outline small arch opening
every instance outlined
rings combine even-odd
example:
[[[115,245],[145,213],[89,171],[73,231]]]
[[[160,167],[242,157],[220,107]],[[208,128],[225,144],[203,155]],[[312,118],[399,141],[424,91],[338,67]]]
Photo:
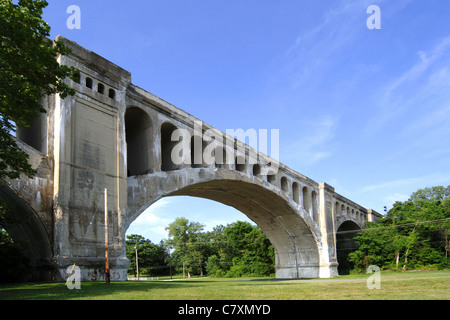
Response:
[[[93,82],[92,78],[87,77],[86,80],[86,87],[90,88],[91,90],[93,87]]]
[[[255,164],[253,167],[253,175],[257,177],[260,177],[261,175],[261,166],[259,164]]]
[[[17,127],[16,132],[16,136],[18,139],[44,154],[47,154],[47,141],[48,119],[48,113],[39,113],[36,117],[29,119],[29,127]]]
[[[81,79],[81,75],[79,70],[77,70],[77,71],[73,73],[71,79],[78,84],[80,84]]]
[[[227,163],[226,158],[227,160],[227,154],[226,150],[222,147],[221,146],[217,146],[214,150],[214,152],[215,166],[218,168],[225,168]]]
[[[246,168],[245,157],[241,156],[237,156],[235,160],[235,167],[237,171],[244,172],[246,171]]]
[[[306,212],[310,215],[311,215],[311,195],[308,191],[308,189],[305,185],[302,190],[303,202],[303,206]]]
[[[114,99],[115,99],[116,94],[115,90],[110,88],[108,92],[108,94],[109,98]]]
[[[97,89],[98,93],[103,94],[104,94],[105,86],[103,84],[99,83],[98,82]]]
[[[161,171],[170,171],[179,169],[179,166],[175,164],[172,160],[171,155],[172,150],[177,142],[171,140],[172,133],[177,129],[173,124],[169,123],[164,123],[161,127]]]
[[[283,176],[284,177],[282,177],[280,182],[282,191],[286,192],[287,193],[289,191],[288,182],[287,178]]]
[[[267,177],[267,181],[272,184],[276,184],[276,175],[272,174],[268,174]]]
[[[316,192],[314,190],[311,195],[312,205],[312,217],[315,222],[318,222],[319,220],[318,203],[318,196]]]
[[[127,148],[127,175],[132,176],[147,173],[150,168],[150,155],[152,154],[150,149],[151,143],[151,120],[147,113],[136,107],[132,107],[127,109],[125,116],[125,128]]]
[[[293,196],[293,200],[298,204],[299,204],[300,192],[299,184],[296,182],[294,182],[292,186]]]
[[[204,141],[202,137],[195,135],[191,137],[191,167],[194,168],[202,168],[207,167],[207,163],[205,161],[203,154],[206,146],[206,142]]]

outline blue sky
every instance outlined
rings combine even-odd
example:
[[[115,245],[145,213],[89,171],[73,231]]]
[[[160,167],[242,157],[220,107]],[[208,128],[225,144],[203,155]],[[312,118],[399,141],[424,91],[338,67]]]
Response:
[[[450,27],[449,22],[450,0],[347,1],[325,0],[320,1],[282,0],[148,0],[118,1],[50,0],[43,18],[52,26],[52,37],[60,34],[101,55],[132,73],[132,82],[218,129],[280,129],[280,161],[317,182],[328,182],[339,193],[366,207],[382,212],[384,206],[390,207],[396,201],[403,201],[419,188],[450,184]],[[204,223],[209,228],[216,224],[246,219],[244,215],[214,202],[172,197],[161,200],[131,226],[130,232],[139,233],[155,242],[165,235],[163,228],[179,215]],[[367,7],[373,4],[380,6],[381,29],[369,30],[365,24],[368,18]],[[66,23],[70,15],[65,12],[73,3],[81,8],[81,29],[68,30]]]

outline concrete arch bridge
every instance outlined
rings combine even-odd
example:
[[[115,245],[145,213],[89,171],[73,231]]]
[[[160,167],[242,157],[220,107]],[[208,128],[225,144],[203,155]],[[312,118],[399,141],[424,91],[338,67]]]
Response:
[[[125,233],[130,224],[147,208],[163,196],[186,195],[211,199],[236,208],[253,220],[271,240],[275,249],[277,278],[303,278],[330,277],[338,274],[338,247],[335,234],[341,227],[353,229],[362,228],[367,221],[376,221],[380,215],[359,205],[335,192],[333,187],[325,183],[318,183],[244,144],[234,137],[224,134],[159,98],[132,84],[130,73],[94,53],[63,37],[57,37],[72,48],[72,54],[58,58],[61,64],[74,66],[80,70],[79,81],[66,80],[76,92],[75,96],[63,99],[57,95],[46,98],[44,102],[47,112],[34,120],[30,128],[18,130],[17,137],[21,146],[30,156],[30,160],[37,172],[35,177],[0,181],[0,197],[9,199],[15,215],[4,226],[13,237],[28,244],[33,271],[31,279],[60,279],[65,277],[67,267],[75,263],[81,268],[83,280],[101,280],[104,276],[104,208],[103,189],[108,189],[108,225],[111,278],[115,280],[125,280],[129,262],[125,253]]]

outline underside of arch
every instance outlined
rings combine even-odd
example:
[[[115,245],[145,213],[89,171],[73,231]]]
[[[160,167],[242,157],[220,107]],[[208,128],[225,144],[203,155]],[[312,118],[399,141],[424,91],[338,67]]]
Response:
[[[246,215],[259,226],[271,241],[275,248],[276,262],[275,266],[277,278],[310,278],[319,277],[319,257],[318,242],[312,231],[303,218],[287,200],[273,191],[262,186],[248,181],[227,179],[213,179],[196,183],[186,183],[182,186],[168,190],[166,183],[170,183],[170,178],[157,177],[156,181],[149,185],[158,185],[159,190],[166,190],[163,194],[147,202],[147,204],[141,203],[141,213],[146,208],[159,199],[166,196],[184,195],[198,197],[213,200],[235,208]],[[135,184],[141,189],[146,183],[142,180],[148,180],[148,176]],[[151,188],[144,187],[145,192],[151,192]],[[137,198],[136,190],[129,190]],[[139,176],[132,179],[140,180]],[[133,221],[139,214],[132,217]]]
[[[339,274],[348,274],[352,266],[348,260],[348,255],[357,249],[357,245],[354,238],[362,229],[353,221],[347,220],[340,224],[339,228],[337,229],[336,236],[337,250],[338,270]]]

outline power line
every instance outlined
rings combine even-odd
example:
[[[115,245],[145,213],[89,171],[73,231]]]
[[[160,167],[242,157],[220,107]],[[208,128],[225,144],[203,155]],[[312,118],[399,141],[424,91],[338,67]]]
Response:
[[[409,223],[399,224],[387,226],[378,227],[370,228],[366,228],[358,230],[351,230],[339,231],[334,234],[358,233],[364,231],[378,230],[387,229],[397,228],[401,227],[419,225],[430,223],[437,223],[441,222],[450,221],[450,218],[445,218],[443,219],[429,220],[413,222]]]

